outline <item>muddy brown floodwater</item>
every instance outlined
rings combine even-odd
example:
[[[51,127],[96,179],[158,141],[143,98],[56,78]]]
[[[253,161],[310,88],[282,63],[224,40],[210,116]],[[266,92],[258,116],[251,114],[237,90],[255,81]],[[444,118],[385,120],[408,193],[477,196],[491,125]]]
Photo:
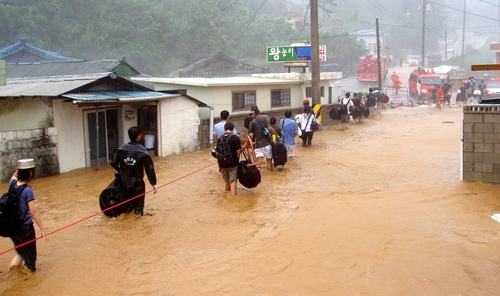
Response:
[[[326,126],[322,131],[315,133],[312,148],[296,148],[297,158],[289,161],[285,168],[262,173],[263,182],[251,191],[238,184],[238,195],[233,197],[224,192],[224,184],[215,164],[188,176],[184,176],[214,162],[208,150],[154,159],[160,187],[157,194],[147,194],[145,216],[138,218],[133,215],[108,218],[101,214],[50,235],[50,242],[38,241],[38,272],[28,275],[8,269],[13,252],[0,256],[0,292],[4,295],[330,295],[498,295],[500,291],[500,225],[489,217],[494,213],[500,213],[500,186],[459,181],[461,107],[453,106],[440,112],[426,108],[390,109],[381,118],[369,120],[364,124],[352,125],[348,131],[341,132],[339,125]],[[113,179],[112,168],[104,164],[99,172],[91,167],[32,182],[41,215],[48,231],[53,231],[99,211],[98,195]],[[0,252],[12,247],[9,239],[0,237]],[[6,191],[7,184],[1,184],[0,189]]]

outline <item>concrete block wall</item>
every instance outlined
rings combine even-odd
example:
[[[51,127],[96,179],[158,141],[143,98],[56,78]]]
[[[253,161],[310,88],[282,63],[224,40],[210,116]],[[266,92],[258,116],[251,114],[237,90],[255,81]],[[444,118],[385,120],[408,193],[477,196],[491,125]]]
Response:
[[[467,181],[476,182],[482,182],[500,185],[500,105],[468,105],[463,108],[464,115],[463,126],[463,179]]]
[[[17,163],[19,159],[28,158],[33,158],[35,161],[35,177],[45,177],[60,174],[57,141],[57,128],[44,128],[42,129],[36,129],[16,131],[6,131],[0,132],[0,166],[0,182],[8,182],[13,173],[17,170]]]

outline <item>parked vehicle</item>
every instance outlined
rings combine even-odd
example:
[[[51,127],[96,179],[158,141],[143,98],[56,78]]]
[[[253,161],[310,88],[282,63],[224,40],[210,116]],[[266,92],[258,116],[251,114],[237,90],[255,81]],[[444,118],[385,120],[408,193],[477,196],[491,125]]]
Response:
[[[360,57],[358,65],[357,75],[356,77],[358,81],[365,82],[373,82],[378,81],[378,60],[376,54],[370,54],[365,56]],[[386,55],[381,55],[380,59],[382,79],[386,79],[388,71],[388,59]]]
[[[433,70],[429,69],[418,68],[411,72],[408,82],[408,87],[409,95],[418,98],[419,102],[430,100],[432,96],[432,90],[435,85],[441,85],[441,79],[439,75],[435,74]]]
[[[417,66],[418,68],[419,64],[419,61],[416,59],[410,59],[408,62],[409,66]]]
[[[500,80],[490,80],[492,81],[488,81],[484,84],[486,84],[485,93],[484,97],[487,98],[500,98]]]
[[[412,60],[416,60],[418,65],[420,64],[422,60],[420,55],[408,55],[406,58],[406,63],[409,64],[410,64],[411,59]]]
[[[442,59],[441,54],[437,53],[433,54],[428,54],[427,58],[430,66],[436,66],[437,64],[441,63]]]
[[[500,104],[500,82],[499,78],[496,78],[496,79],[488,81],[485,82],[486,86],[484,96],[480,97],[477,98],[477,102],[480,104]]]

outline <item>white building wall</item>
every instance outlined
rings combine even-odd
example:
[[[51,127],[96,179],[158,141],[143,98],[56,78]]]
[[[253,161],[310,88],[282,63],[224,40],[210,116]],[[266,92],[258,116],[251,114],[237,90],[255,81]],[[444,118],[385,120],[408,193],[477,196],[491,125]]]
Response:
[[[61,173],[75,169],[85,167],[84,123],[83,116],[83,109],[71,103],[65,102],[62,100],[53,100],[54,124],[58,132],[58,147],[60,170]]]
[[[320,88],[323,87],[324,91],[323,96],[320,96],[320,101],[322,105],[326,105],[329,104],[329,93],[328,93],[330,85],[330,80],[321,80],[319,84]],[[306,97],[306,88],[308,87],[312,87],[312,85],[311,81],[308,81],[303,84],[302,94],[303,92],[303,98],[311,100],[311,97]],[[302,106],[304,102],[301,102],[300,106]]]
[[[215,105],[219,103],[216,98],[220,98],[220,93],[216,92],[216,88],[200,86],[188,85],[183,85],[163,83],[155,83],[155,91],[183,90],[187,90],[186,94],[202,102],[215,107]],[[209,118],[209,108],[199,108],[198,113],[199,118]],[[220,111],[225,109],[220,109],[216,115],[220,113]]]
[[[9,98],[2,101],[0,109],[0,131],[15,131],[31,129],[48,128],[53,126],[53,114],[50,99],[45,97],[43,98],[21,97],[23,98]]]
[[[139,125],[138,124],[138,119],[137,110],[129,105],[124,105],[123,107],[118,109],[118,123],[119,129],[121,125],[121,129],[119,132],[119,146],[129,142],[130,140],[128,135],[128,131],[130,127]],[[134,119],[130,119],[130,117],[125,118],[125,114],[132,114],[133,118]],[[120,126],[120,122],[122,123]]]
[[[158,156],[166,156],[172,154],[176,154],[194,151],[199,149],[200,143],[198,137],[198,128],[200,124],[200,119],[198,115],[198,105],[194,102],[184,97],[176,97],[159,100],[159,112],[158,116],[160,124],[160,128],[158,132]]]
[[[187,94],[209,105],[213,106],[214,110],[214,116],[219,118],[221,110],[228,110],[233,115],[237,115],[248,114],[249,110],[239,111],[233,111],[232,106],[232,93],[240,91],[256,91],[256,104],[263,113],[267,110],[277,110],[281,109],[285,110],[302,106],[303,98],[302,89],[300,84],[281,85],[245,85],[239,86],[235,85],[227,86],[217,86],[203,87],[187,85],[180,85],[156,83],[155,90],[162,91],[176,89],[187,89]],[[291,106],[275,107],[271,108],[271,89],[290,89],[291,93]],[[209,119],[209,108],[199,108],[199,117],[202,119]]]

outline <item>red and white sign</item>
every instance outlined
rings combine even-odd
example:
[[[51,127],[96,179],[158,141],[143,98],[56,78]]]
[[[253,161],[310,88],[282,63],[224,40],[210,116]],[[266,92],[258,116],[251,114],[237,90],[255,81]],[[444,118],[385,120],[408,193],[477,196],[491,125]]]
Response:
[[[324,61],[328,60],[326,58],[326,45],[319,45],[319,61]]]

